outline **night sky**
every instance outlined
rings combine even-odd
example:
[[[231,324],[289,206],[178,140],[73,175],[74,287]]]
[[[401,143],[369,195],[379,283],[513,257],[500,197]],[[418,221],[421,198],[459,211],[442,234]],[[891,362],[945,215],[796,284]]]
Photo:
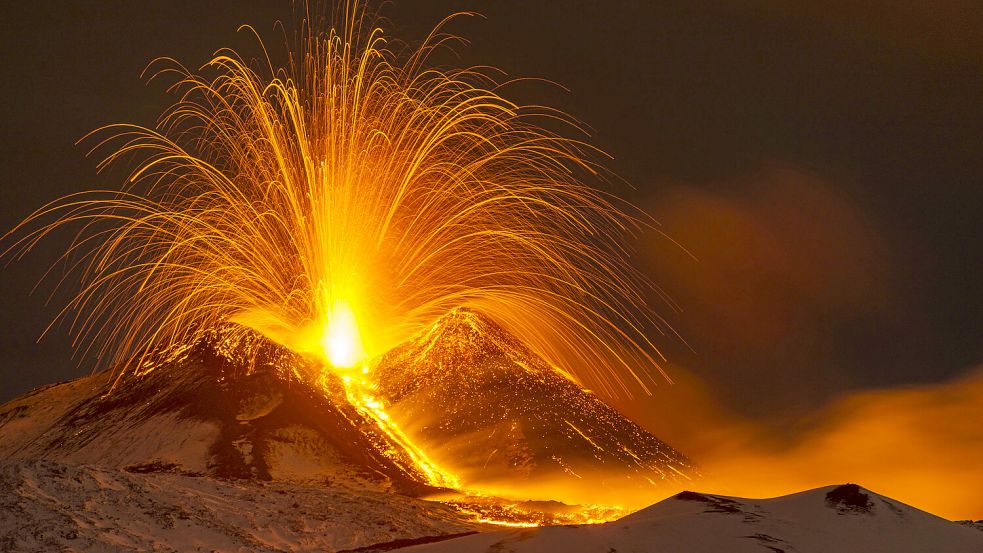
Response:
[[[698,380],[728,407],[748,417],[787,420],[806,414],[845,391],[935,382],[956,377],[983,361],[983,292],[980,285],[983,220],[983,10],[978,3],[872,2],[860,9],[848,3],[804,2],[791,9],[780,2],[708,3],[537,1],[402,2],[384,9],[397,38],[417,40],[450,11],[476,10],[485,16],[457,20],[448,30],[471,40],[458,63],[495,65],[513,76],[541,77],[565,86],[523,85],[504,95],[559,107],[592,127],[592,142],[614,157],[607,165],[634,187],[615,189],[661,222],[663,231],[691,251],[695,261],[657,233],[639,235],[637,264],[677,300],[681,313],[657,305],[688,343],[661,340],[682,387]],[[95,164],[74,141],[103,123],[132,122],[148,125],[171,101],[159,83],[144,84],[139,73],[153,57],[168,55],[196,67],[221,46],[249,47],[249,38],[235,32],[240,23],[251,23],[275,44],[272,21],[291,18],[290,2],[106,2],[4,2],[2,9],[2,61],[0,227],[8,229],[45,202],[76,190],[119,186],[96,175]],[[62,235],[0,273],[4,308],[0,323],[0,402],[44,384],[76,377],[93,368],[90,360],[73,360],[66,329],[57,329],[38,345],[36,340],[57,309],[43,305],[49,286],[30,296],[31,289],[69,237]],[[644,411],[642,404],[673,395],[673,387],[662,387],[654,397],[625,405],[630,414]]]

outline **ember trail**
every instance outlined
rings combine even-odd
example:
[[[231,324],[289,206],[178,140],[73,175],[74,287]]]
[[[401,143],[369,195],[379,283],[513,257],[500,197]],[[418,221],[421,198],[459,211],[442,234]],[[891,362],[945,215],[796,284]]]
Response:
[[[592,186],[604,182],[595,151],[581,140],[551,131],[559,120],[572,136],[581,136],[576,121],[551,109],[518,105],[501,96],[498,72],[487,68],[436,68],[429,58],[455,40],[440,25],[414,49],[391,48],[385,31],[354,2],[338,5],[331,25],[311,7],[281,64],[273,63],[256,33],[259,54],[252,59],[225,48],[195,71],[171,59],[158,59],[146,69],[148,78],[167,81],[178,101],[163,112],[155,128],[112,123],[83,139],[105,167],[125,164],[133,168],[122,187],[76,193],[43,206],[7,235],[6,255],[23,255],[54,230],[69,226],[77,232],[63,258],[66,270],[82,284],[57,318],[68,323],[81,356],[94,356],[116,371],[116,388],[154,368],[147,356],[197,341],[216,328],[235,322],[233,333],[256,332],[297,353],[319,361],[324,373],[342,378],[348,400],[406,452],[432,485],[457,488],[459,480],[428,457],[396,424],[377,395],[373,361],[458,307],[478,311],[517,337],[564,377],[608,395],[646,391],[659,370],[659,353],[645,333],[659,322],[642,300],[644,280],[628,262],[625,238],[644,221],[629,206]]]

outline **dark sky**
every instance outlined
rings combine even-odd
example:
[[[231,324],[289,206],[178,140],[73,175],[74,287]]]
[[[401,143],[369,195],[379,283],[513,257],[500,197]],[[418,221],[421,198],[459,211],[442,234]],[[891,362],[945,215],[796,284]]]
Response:
[[[640,237],[638,263],[675,297],[684,311],[669,317],[694,351],[666,342],[675,370],[705,382],[728,406],[751,417],[804,413],[842,391],[951,379],[983,359],[981,264],[983,181],[983,10],[977,2],[872,2],[860,9],[848,3],[800,2],[793,9],[778,2],[404,1],[385,10],[399,38],[415,40],[449,11],[477,10],[486,16],[458,21],[449,29],[471,40],[461,63],[494,65],[514,76],[542,77],[566,86],[568,92],[546,86],[517,88],[518,98],[556,105],[593,127],[592,141],[613,156],[610,167],[635,187],[619,192],[647,210],[700,260],[689,259],[656,235]],[[289,1],[5,2],[2,8],[2,184],[0,188],[0,227],[9,228],[44,202],[79,189],[119,185],[101,180],[75,140],[99,125],[115,122],[151,123],[170,101],[159,84],[146,85],[138,75],[153,57],[167,55],[197,66],[219,47],[249,44],[235,29],[246,22],[271,36],[273,20],[291,18]],[[0,330],[0,402],[40,385],[81,375],[64,329],[34,343],[55,310],[30,289],[63,242],[53,241],[0,275],[4,301]]]

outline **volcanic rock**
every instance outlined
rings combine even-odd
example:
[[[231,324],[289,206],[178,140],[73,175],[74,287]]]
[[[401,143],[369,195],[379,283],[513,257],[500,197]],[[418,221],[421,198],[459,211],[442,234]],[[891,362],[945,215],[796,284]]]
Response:
[[[433,492],[381,432],[344,400],[341,390],[313,388],[297,372],[311,368],[309,362],[253,333],[230,344],[229,335],[241,336],[243,332],[229,333],[219,330],[191,346],[174,348],[147,360],[143,376],[126,374],[117,383],[108,371],[65,383],[44,387],[0,406],[0,459],[29,459],[120,468],[133,473],[158,472],[260,480],[311,481],[353,480],[414,495]]]
[[[379,394],[389,405],[388,412],[410,432],[424,450],[432,453],[437,460],[460,472],[471,483],[498,481],[525,482],[528,486],[546,480],[595,485],[627,484],[647,487],[686,480],[698,474],[695,463],[554,369],[519,340],[489,318],[471,310],[457,309],[437,321],[433,326],[382,357],[373,371]]]

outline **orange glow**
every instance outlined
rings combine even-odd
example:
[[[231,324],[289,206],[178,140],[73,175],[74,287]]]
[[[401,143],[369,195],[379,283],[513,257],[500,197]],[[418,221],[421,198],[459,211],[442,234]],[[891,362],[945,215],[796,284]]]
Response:
[[[554,502],[537,503],[505,499],[492,493],[481,494],[470,491],[465,494],[449,494],[431,497],[430,500],[444,503],[469,516],[475,522],[498,526],[521,528],[528,528],[540,526],[580,524],[599,524],[616,520],[630,513],[630,509],[618,506],[607,506],[587,504],[572,506]]]
[[[145,360],[155,352],[197,342],[214,328],[237,322],[231,334],[255,331],[289,349],[323,363],[321,374],[297,374],[326,388],[340,378],[348,401],[401,451],[391,453],[394,461],[433,486],[460,488],[457,473],[430,458],[395,421],[376,392],[372,361],[459,307],[481,312],[516,336],[559,374],[611,395],[647,392],[660,371],[660,354],[648,336],[662,324],[643,302],[645,280],[632,265],[626,239],[648,221],[639,211],[586,183],[604,183],[597,152],[582,141],[547,130],[564,126],[572,135],[583,132],[576,121],[548,108],[517,105],[500,95],[495,73],[486,67],[439,70],[428,67],[428,57],[448,43],[440,24],[416,50],[390,50],[385,32],[353,2],[344,2],[334,28],[318,29],[309,15],[285,61],[275,65],[260,41],[260,62],[250,62],[232,50],[221,50],[197,71],[165,58],[147,68],[151,78],[170,79],[178,102],[164,112],[156,128],[113,124],[90,133],[91,153],[104,155],[99,168],[126,163],[133,169],[122,189],[75,193],[43,207],[9,233],[7,254],[22,255],[49,233],[65,225],[81,228],[62,259],[82,286],[58,317],[67,320],[83,357],[96,356],[122,376],[154,370]],[[539,522],[478,513],[476,519],[521,525]],[[595,520],[595,515],[568,515],[566,520]]]
[[[359,327],[352,309],[345,300],[336,300],[328,313],[320,343],[324,356],[334,368],[351,368],[364,359],[365,355],[362,344]]]
[[[456,307],[476,308],[509,329],[554,366],[567,368],[584,385],[612,394],[648,391],[659,372],[660,354],[648,337],[660,321],[643,303],[645,281],[629,261],[628,237],[646,221],[641,212],[584,183],[604,181],[597,152],[582,141],[545,129],[565,125],[571,134],[581,132],[577,122],[551,109],[517,105],[499,94],[494,72],[485,67],[439,70],[427,67],[428,57],[449,41],[439,25],[416,50],[390,50],[386,33],[353,2],[342,2],[332,29],[304,22],[286,59],[275,65],[260,42],[256,64],[232,50],[221,50],[196,72],[170,59],[157,60],[147,70],[152,79],[170,79],[179,102],[165,111],[156,129],[116,123],[97,130],[87,138],[105,167],[124,163],[134,168],[122,189],[75,193],[43,207],[12,231],[8,254],[21,255],[54,229],[70,225],[82,228],[63,259],[82,285],[59,317],[67,320],[84,357],[101,357],[106,365],[139,372],[143,355],[190,342],[222,322],[236,321],[297,352],[327,360],[335,368],[348,369],[382,354]]]
[[[979,424],[983,410],[983,367],[968,368],[964,376],[948,382],[846,393],[809,417],[808,422],[794,437],[779,437],[767,422],[754,422],[726,409],[708,392],[699,390],[700,382],[688,383],[683,378],[673,391],[684,395],[677,401],[686,406],[687,421],[673,414],[672,402],[647,415],[665,427],[671,441],[700,460],[705,479],[686,485],[690,490],[743,497],[773,497],[818,487],[853,482],[928,512],[954,520],[983,518],[983,474],[977,461],[983,457],[983,427]]]
[[[411,474],[416,473],[423,481],[437,487],[460,488],[460,483],[455,475],[438,465],[402,431],[399,426],[386,411],[384,403],[373,393],[374,387],[369,380],[369,368],[363,364],[360,370],[341,376],[348,402],[357,409],[359,413],[375,423],[378,429],[389,438],[390,442],[399,446],[401,451],[392,452],[391,459],[399,465],[402,454],[411,461],[412,465],[402,467]]]

